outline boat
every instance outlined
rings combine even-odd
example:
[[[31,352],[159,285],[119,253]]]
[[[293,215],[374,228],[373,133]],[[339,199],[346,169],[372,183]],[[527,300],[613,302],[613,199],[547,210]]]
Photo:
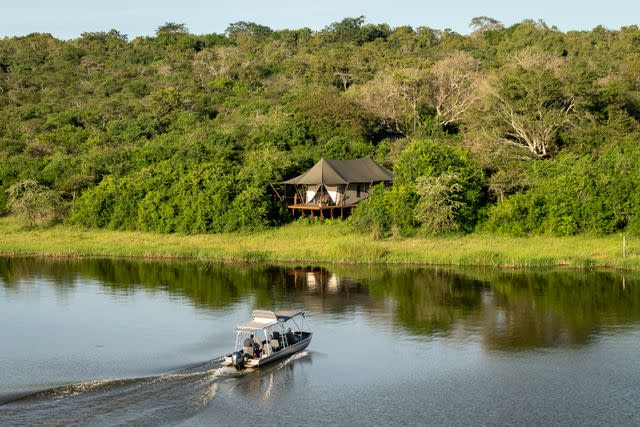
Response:
[[[252,319],[235,327],[236,339],[234,352],[225,356],[224,365],[232,366],[239,370],[246,368],[256,368],[267,364],[304,350],[311,343],[312,333],[307,330],[306,319],[304,311],[296,310],[279,311],[261,310],[252,310]]]

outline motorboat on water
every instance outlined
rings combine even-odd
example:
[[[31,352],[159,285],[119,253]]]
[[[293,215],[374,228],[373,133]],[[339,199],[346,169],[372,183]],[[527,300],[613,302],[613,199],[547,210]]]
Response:
[[[239,370],[246,368],[252,368],[259,367],[303,350],[311,343],[312,333],[308,329],[304,311],[294,310],[282,311],[252,310],[252,319],[235,327],[236,339],[234,352],[225,356],[224,365],[232,366]]]

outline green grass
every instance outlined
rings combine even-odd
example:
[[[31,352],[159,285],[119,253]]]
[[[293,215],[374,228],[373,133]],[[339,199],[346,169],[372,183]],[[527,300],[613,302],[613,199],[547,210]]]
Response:
[[[35,255],[51,257],[80,257],[89,256],[159,258],[189,258],[218,262],[312,262],[382,264],[422,264],[513,267],[517,268],[563,266],[582,268],[605,267],[640,269],[640,241],[627,237],[627,256],[622,258],[622,238],[618,236],[595,237],[591,236],[557,237],[549,236],[515,237],[480,234],[433,237],[392,238],[375,241],[371,236],[355,233],[346,224],[309,224],[295,223],[285,226],[253,233],[238,233],[211,235],[187,235],[87,229],[65,225],[37,228],[23,227],[14,217],[0,218],[0,255]]]

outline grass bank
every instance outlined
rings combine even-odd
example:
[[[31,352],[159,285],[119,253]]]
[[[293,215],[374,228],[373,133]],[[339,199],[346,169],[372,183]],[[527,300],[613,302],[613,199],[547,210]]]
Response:
[[[282,227],[249,234],[243,233],[212,235],[189,235],[102,230],[88,230],[76,227],[61,225],[45,228],[25,228],[13,218],[0,218],[0,255],[35,255],[51,257],[78,257],[85,256],[171,258],[195,258],[227,262],[311,262],[389,264],[421,264],[517,267],[539,267],[562,266],[585,268],[590,267],[606,267],[640,269],[640,240],[628,239],[625,258],[622,253],[622,237],[617,235],[604,237],[583,236],[567,237],[538,236],[522,238],[479,234],[440,237],[373,240],[370,236],[354,233],[344,224],[311,225],[296,223]]]

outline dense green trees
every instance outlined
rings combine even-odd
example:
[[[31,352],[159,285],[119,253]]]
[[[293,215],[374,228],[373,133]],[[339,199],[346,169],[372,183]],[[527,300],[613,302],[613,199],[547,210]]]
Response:
[[[580,156],[573,153],[566,153],[551,161],[532,163],[527,171],[531,184],[527,191],[521,191],[507,198],[492,208],[486,227],[490,230],[518,234],[550,232],[561,235],[568,235],[585,232],[594,233],[610,233],[628,230],[634,233],[640,232],[640,193],[637,188],[640,183],[640,152],[637,138],[630,137],[622,141],[611,144],[592,154]]]
[[[399,235],[412,233],[419,227],[427,233],[435,233],[460,230],[471,232],[479,220],[484,202],[483,197],[483,189],[485,178],[482,168],[473,158],[467,149],[450,145],[442,141],[422,138],[412,141],[402,150],[394,164],[395,182],[392,188],[377,187],[370,200],[357,207],[351,220],[356,228],[373,231],[377,235],[384,235],[388,233]]]
[[[62,41],[46,34],[0,39],[0,215],[15,209],[15,184],[35,181],[39,194],[57,195],[61,204],[71,206],[68,221],[89,226],[192,233],[215,232],[261,227],[287,222],[287,216],[269,194],[268,183],[299,173],[321,157],[348,158],[370,155],[394,171],[398,179],[392,188],[380,188],[353,214],[353,226],[380,235],[482,230],[512,233],[582,233],[640,232],[639,168],[640,152],[640,30],[635,25],[614,31],[599,27],[589,31],[563,33],[543,22],[525,21],[507,28],[492,18],[478,17],[471,22],[473,31],[468,37],[451,31],[369,24],[361,16],[334,23],[319,32],[306,29],[277,31],[251,22],[232,23],[224,34],[194,35],[180,22],[161,25],[154,36],[131,39],[117,31],[85,33],[76,40]]]

